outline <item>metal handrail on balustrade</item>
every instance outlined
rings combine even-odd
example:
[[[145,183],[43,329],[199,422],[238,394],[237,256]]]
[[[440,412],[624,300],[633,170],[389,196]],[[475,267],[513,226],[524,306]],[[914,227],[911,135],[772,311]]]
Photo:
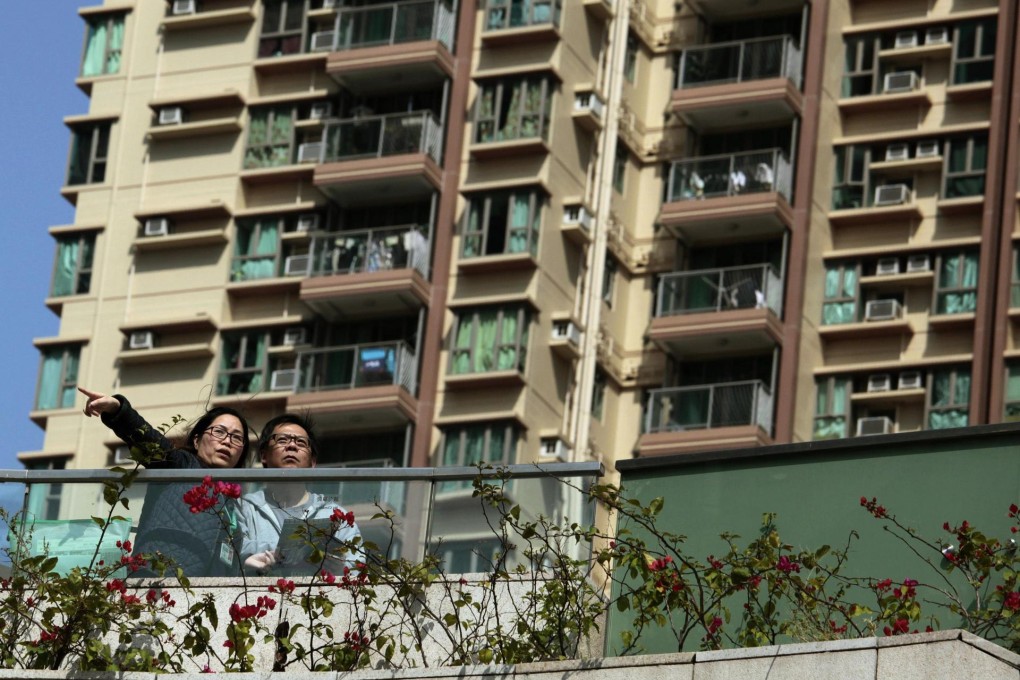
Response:
[[[668,273],[660,276],[657,293],[655,316],[660,317],[694,313],[717,312],[739,309],[768,308],[780,316],[782,309],[782,280],[776,268],[770,264],[754,265]]]
[[[791,201],[792,181],[792,167],[784,151],[778,148],[764,150],[696,157],[672,162],[669,170],[666,203],[768,192],[777,192]]]
[[[442,129],[436,116],[430,111],[415,111],[417,112],[359,116],[345,119],[332,119],[325,122],[321,137],[318,162],[323,163],[415,153],[426,153],[437,162],[441,162],[441,149]]]
[[[693,386],[660,388],[649,391],[644,430],[646,434],[711,429],[726,427],[757,425],[771,434],[772,420],[772,394],[764,381],[754,380]]]
[[[776,77],[788,77],[799,89],[801,81],[802,51],[791,36],[777,36],[719,43],[688,48],[681,53],[677,71],[676,88],[680,89],[729,83],[736,83]]]
[[[354,388],[381,385],[400,385],[413,394],[417,372],[416,358],[412,348],[405,341],[384,343],[360,344],[301,350],[296,353],[296,368],[298,376],[296,392],[310,392]]]

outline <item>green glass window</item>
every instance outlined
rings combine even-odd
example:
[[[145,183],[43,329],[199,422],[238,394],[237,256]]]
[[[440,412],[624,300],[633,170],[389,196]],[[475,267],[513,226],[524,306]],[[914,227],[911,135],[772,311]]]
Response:
[[[1006,369],[1007,374],[1006,379],[1006,389],[1004,409],[1004,420],[1007,422],[1015,422],[1020,421],[1020,363],[1016,362],[1011,362]]]
[[[848,37],[845,42],[844,72],[841,91],[841,97],[850,97],[871,95],[876,93],[877,54],[876,43],[879,39],[877,35],[869,34],[860,36]]]
[[[486,4],[486,19],[485,30],[488,31],[536,25],[548,24],[559,25],[560,4],[558,0],[489,0]]]
[[[293,129],[294,112],[292,106],[251,109],[249,124],[249,130],[244,163],[244,169],[284,166],[292,163]]]
[[[554,86],[552,80],[545,76],[530,76],[481,83],[475,114],[476,141],[482,143],[535,138],[545,138],[547,134]]]
[[[601,421],[603,417],[607,384],[607,377],[604,371],[600,368],[596,368],[594,376],[591,407],[591,414],[594,419]]]
[[[39,520],[55,520],[60,518],[60,506],[62,491],[62,483],[34,483],[30,485],[26,504],[29,517]],[[24,465],[29,470],[63,470],[66,466],[66,458],[54,458],[28,462]]]
[[[625,54],[624,59],[624,75],[627,82],[633,84],[636,79],[636,74],[639,46],[638,39],[632,34],[628,34]]]
[[[302,53],[304,46],[304,16],[306,0],[264,0],[262,22],[258,52],[258,58],[281,56]]]
[[[943,195],[947,199],[971,196],[980,196],[984,194],[985,186],[985,171],[987,162],[988,146],[987,135],[983,134],[972,137],[947,140],[946,145],[948,157]]]
[[[462,257],[468,258],[491,255],[524,253],[537,254],[538,236],[544,197],[537,189],[531,188],[474,195],[470,198],[462,241]]]
[[[454,344],[451,354],[450,374],[464,374],[514,370],[523,371],[527,344],[530,315],[523,306],[491,307],[463,311],[458,314],[453,334]]]
[[[112,14],[87,19],[87,31],[85,49],[82,61],[81,76],[85,77],[116,74],[120,67],[124,35],[125,14]]]
[[[441,466],[447,467],[474,466],[483,463],[496,465],[514,462],[515,453],[519,434],[519,425],[510,421],[497,421],[444,428]],[[440,482],[436,491],[448,491],[471,488],[471,480],[462,481]]]
[[[74,408],[78,375],[80,345],[51,347],[42,350],[41,365],[36,394],[36,410],[68,408]]]
[[[89,233],[62,237],[58,238],[56,258],[50,292],[51,296],[63,296],[88,293],[90,288],[95,238],[95,233]]]
[[[856,306],[857,294],[858,266],[852,262],[844,264],[829,264],[826,268],[824,287],[824,301],[822,311],[822,325],[853,323],[857,321],[857,310]]]
[[[994,60],[996,37],[996,18],[987,18],[982,20],[963,22],[957,25],[954,32],[953,49],[952,84],[957,85],[979,82],[986,82],[992,80],[994,68]]]
[[[224,334],[222,342],[220,369],[217,381],[216,395],[257,393],[267,388],[266,380],[267,364],[267,350],[270,339],[268,331],[259,331]]]
[[[72,131],[71,149],[67,179],[67,185],[98,183],[104,182],[111,125],[109,121],[76,125]]]
[[[852,389],[852,381],[846,377],[827,377],[816,379],[816,411],[814,420],[813,439],[820,440],[843,438],[848,436],[847,425],[849,414],[850,397]]]
[[[231,270],[231,281],[246,281],[278,276],[279,235],[281,231],[281,219],[274,217],[267,217],[251,222],[238,222],[237,227],[237,236],[235,240],[234,255]]]
[[[928,429],[941,429],[968,426],[968,413],[970,394],[970,371],[966,368],[960,369],[942,369],[934,372],[929,406],[928,421]]]
[[[955,254],[944,254],[939,257],[938,281],[936,291],[936,314],[952,314],[972,312],[976,311],[976,299],[978,276],[978,255],[975,251]]]
[[[862,208],[868,205],[866,193],[867,187],[867,168],[869,157],[868,148],[858,145],[849,145],[835,147],[835,167],[833,191],[833,209],[837,210]]]

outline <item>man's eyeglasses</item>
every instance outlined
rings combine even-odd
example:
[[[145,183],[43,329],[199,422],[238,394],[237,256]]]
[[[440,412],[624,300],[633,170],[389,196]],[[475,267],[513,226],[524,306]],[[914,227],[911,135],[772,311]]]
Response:
[[[244,437],[241,433],[229,431],[219,426],[215,426],[206,430],[205,433],[210,435],[215,439],[219,441],[229,440],[230,443],[236,446],[242,446],[245,441]]]
[[[282,448],[292,443],[299,449],[308,450],[310,446],[309,439],[304,436],[285,433],[272,434],[269,439],[272,444]]]

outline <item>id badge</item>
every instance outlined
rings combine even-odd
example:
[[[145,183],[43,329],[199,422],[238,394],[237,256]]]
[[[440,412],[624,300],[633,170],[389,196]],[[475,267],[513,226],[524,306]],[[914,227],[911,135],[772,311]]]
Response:
[[[233,564],[233,557],[234,553],[232,545],[228,542],[225,541],[220,544],[219,557],[221,561],[227,564]]]

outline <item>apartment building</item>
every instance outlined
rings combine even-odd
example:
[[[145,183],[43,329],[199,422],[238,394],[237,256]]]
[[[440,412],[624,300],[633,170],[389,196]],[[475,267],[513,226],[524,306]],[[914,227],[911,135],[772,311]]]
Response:
[[[241,408],[256,425],[284,410],[308,411],[323,431],[327,465],[413,466],[599,459],[608,464],[623,458],[999,422],[1020,414],[1020,344],[1014,339],[1020,277],[1013,240],[1017,227],[1017,11],[1012,0],[485,0],[346,2],[339,0],[111,0],[79,10],[87,29],[78,86],[91,97],[88,112],[65,119],[72,139],[63,196],[76,206],[74,224],[50,227],[57,245],[49,308],[62,319],[58,337],[37,339],[42,359],[33,420],[47,431],[42,451],[20,454],[30,467],[101,467],[124,455],[107,431],[76,409],[75,384],[124,393],[156,423],[222,403]],[[454,506],[465,490],[450,487],[445,501]]]

